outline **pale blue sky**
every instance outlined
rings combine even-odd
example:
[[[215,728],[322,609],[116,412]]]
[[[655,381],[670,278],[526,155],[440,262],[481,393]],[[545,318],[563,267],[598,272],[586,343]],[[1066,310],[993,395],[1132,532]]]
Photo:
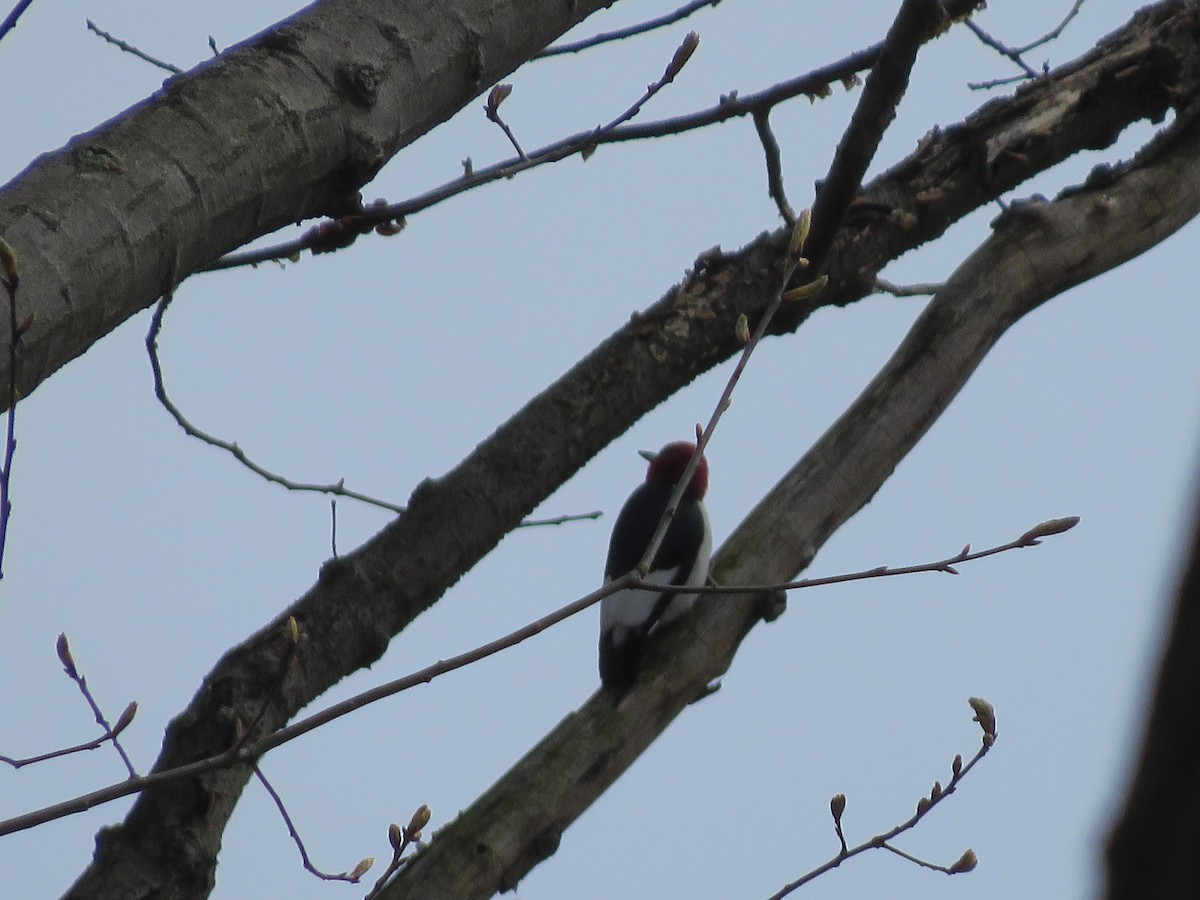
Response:
[[[1081,527],[1040,547],[969,565],[958,578],[931,575],[803,592],[780,621],[751,634],[718,695],[688,711],[565,836],[557,855],[521,884],[519,898],[763,898],[836,851],[827,805],[832,793],[847,793],[846,836],[859,841],[908,817],[918,797],[979,745],[966,697],[983,695],[996,705],[1000,737],[992,756],[901,847],[947,865],[970,845],[982,861],[974,874],[948,879],[879,853],[850,862],[799,895],[820,898],[1086,897],[1095,883],[1100,837],[1130,762],[1166,598],[1190,508],[1200,386],[1200,311],[1192,299],[1193,226],[1145,257],[1055,300],[1011,329],[938,424],[877,495],[819,554],[809,574],[918,562],[1011,539],[1045,517],[1082,515]],[[294,265],[193,277],[179,291],[160,340],[170,393],[197,424],[239,443],[260,462],[301,480],[336,481],[402,502],[421,478],[442,473],[577,358],[677,281],[698,253],[717,244],[733,249],[777,224],[752,123],[739,121],[677,139],[612,147],[473,192],[413,218],[402,235]],[[218,656],[306,590],[329,551],[328,501],[261,483],[227,457],[186,437],[156,404],[142,342],[149,315],[139,315],[47,382],[19,407],[14,502],[0,618],[0,754],[34,753],[91,737],[91,717],[53,655],[60,630],[111,716],[135,698],[141,709],[124,742],[143,771],[153,763],[165,722],[184,705]],[[319,866],[336,871],[388,853],[385,828],[427,802],[440,828],[595,688],[596,613],[585,613],[516,649],[361,712],[271,754],[264,762]],[[756,90],[880,39],[896,4],[864,1],[833,22],[818,4],[727,0],[664,33],[517,71],[504,114],[527,148],[612,118],[658,76],[686,29],[700,31],[702,45],[682,76],[643,112],[650,119],[712,104],[721,92]],[[156,89],[162,74],[87,33],[84,18],[186,68],[207,56],[209,34],[226,47],[293,11],[287,3],[106,4],[38,1],[0,48],[0,80],[8,97],[0,166],[4,178]],[[650,414],[546,503],[545,515],[604,508],[602,521],[516,533],[398,639],[373,670],[348,678],[323,704],[496,637],[597,586],[613,515],[645,470],[635,450],[685,436],[710,413],[730,368],[724,365]],[[878,297],[817,314],[797,335],[763,345],[711,447],[710,513],[718,542],[859,392],[904,334],[924,300]],[[364,889],[319,883],[301,869],[286,830],[262,790],[249,787],[226,834],[215,896],[360,897]],[[876,171],[905,155],[930,126],[952,124],[986,99],[964,83],[1010,74],[1011,68],[959,28],[924,51]],[[119,819],[128,804],[119,802],[0,841],[0,874],[11,897],[56,897],[86,864],[97,828]],[[477,104],[399,156],[363,194],[397,200],[510,152]],[[830,101],[789,103],[773,114],[793,206],[807,205],[857,97],[838,90]],[[119,760],[108,750],[0,775],[1,818],[121,779]],[[991,208],[884,273],[895,281],[940,281],[986,234]],[[1032,55],[1063,63],[1129,18],[1123,4],[1091,0],[1060,42]],[[1049,29],[1070,4],[995,3],[978,21],[1016,43]],[[1139,126],[1115,149],[1072,161],[1018,191],[1050,194],[1141,144],[1151,130]],[[385,524],[386,513],[339,503],[339,546],[347,551]],[[659,2],[617,7],[582,26],[581,35],[673,9]]]

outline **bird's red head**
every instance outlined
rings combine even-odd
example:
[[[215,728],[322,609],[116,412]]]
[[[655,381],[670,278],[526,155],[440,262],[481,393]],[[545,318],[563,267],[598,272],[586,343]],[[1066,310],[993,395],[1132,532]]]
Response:
[[[646,482],[674,486],[681,478],[696,448],[694,443],[682,441],[668,443],[656,454],[643,453],[650,461],[646,477]],[[708,486],[708,460],[702,456],[692,477],[687,494],[697,500],[704,498]]]

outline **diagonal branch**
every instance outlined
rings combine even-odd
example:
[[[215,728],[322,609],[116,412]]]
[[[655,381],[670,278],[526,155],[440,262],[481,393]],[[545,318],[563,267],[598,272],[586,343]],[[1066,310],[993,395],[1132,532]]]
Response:
[[[961,265],[915,324],[895,354],[858,399],[742,523],[714,559],[713,574],[719,582],[786,580],[805,568],[831,533],[866,503],[947,406],[1008,327],[1053,296],[1114,267],[1153,246],[1200,212],[1200,127],[1184,122],[1139,163],[1118,172],[1111,182],[1076,190],[1054,202],[1027,203],[998,219],[993,235]],[[742,639],[761,618],[758,596],[747,595],[704,601],[673,633],[665,635],[645,665],[645,675],[617,708],[599,693],[569,716],[415,858],[381,896],[389,900],[447,897],[476,900],[513,888],[537,864],[555,852],[563,832],[714,679],[726,671]]]
[[[456,468],[417,487],[403,514],[355,552],[325,566],[313,587],[264,628],[231,650],[215,665],[186,709],[169,725],[155,772],[214,756],[235,744],[233,720],[250,721],[265,707],[260,731],[272,732],[345,675],[378,659],[391,638],[434,602],[529,512],[640,416],[705,371],[743,349],[734,332],[738,316],[757,317],[774,296],[787,234],[760,237],[738,253],[702,255],[685,281],[603,343],[493,434]],[[1173,0],[1143,12],[1101,47],[1023,91],[929,137],[913,154],[866,188],[857,204],[876,212],[866,220],[860,214],[839,233],[822,302],[841,305],[869,293],[884,263],[941,233],[953,222],[1029,177],[1086,147],[1106,147],[1126,123],[1161,112],[1195,91],[1200,49],[1181,23],[1183,0]],[[95,860],[67,896],[92,896],[106,888],[135,894],[130,878],[149,878],[178,887],[179,896],[201,895],[211,884],[222,831],[251,773],[244,765],[139,796],[123,823],[102,833]],[[286,647],[280,636],[283,622],[293,614],[310,637],[279,691],[270,691]],[[812,309],[782,310],[771,328],[780,333],[795,329]],[[864,486],[889,468],[884,464],[866,474]],[[771,576],[754,570],[753,584]]]
[[[708,6],[715,7],[721,0],[692,0],[670,13],[623,28],[597,34],[585,39],[552,45],[534,55],[532,59],[543,59],[566,54],[574,54],[593,47],[646,33],[675,23]]]

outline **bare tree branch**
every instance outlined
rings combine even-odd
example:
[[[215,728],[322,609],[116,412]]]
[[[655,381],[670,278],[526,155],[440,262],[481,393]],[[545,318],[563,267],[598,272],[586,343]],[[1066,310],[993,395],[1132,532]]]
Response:
[[[1200,706],[1200,515],[1193,513],[1191,547],[1181,570],[1148,719],[1145,724],[1140,755],[1127,799],[1110,835],[1106,852],[1107,882],[1103,896],[1109,900],[1166,900],[1200,894],[1200,864],[1191,837],[1200,832],[1200,721],[1195,713]],[[1193,510],[1200,511],[1200,504],[1193,504]]]
[[[277,628],[292,614],[312,637],[263,719],[262,730],[273,730],[345,674],[378,659],[390,638],[433,602],[527,513],[637,417],[700,373],[741,349],[733,326],[740,315],[759,315],[774,294],[786,233],[759,238],[738,253],[703,255],[686,281],[608,340],[516,415],[455,469],[418,487],[402,515],[360,549],[327,566],[315,585],[276,621],[229,652],[206,678],[202,689],[168,729],[156,772],[216,755],[233,743],[230,715],[249,719],[261,708],[284,650]],[[914,154],[864,189],[834,247],[824,303],[846,303],[871,291],[883,262],[942,233],[951,222],[1083,147],[1106,147],[1126,122],[1162,113],[1194,92],[1198,47],[1177,19],[1186,16],[1182,2],[1168,2],[1143,12],[1095,51],[1008,100],[995,102],[963,122],[931,135]],[[103,831],[95,861],[68,896],[132,893],[131,873],[170,882],[184,896],[208,891],[221,831],[251,772],[243,765],[141,795],[122,825]],[[1183,208],[1182,201],[1142,229],[1146,208],[1120,209],[1117,220],[1132,232],[1110,240],[1107,228],[1080,228],[1075,239],[1093,239],[1091,266],[1134,237],[1148,245],[1168,231]],[[752,598],[719,604],[724,625],[712,631],[716,661],[680,655],[679,663],[703,685],[757,616]],[[860,492],[848,497],[820,497],[821,483],[808,486],[818,497],[813,509],[853,509],[865,502],[878,478],[893,467],[886,455],[872,460],[863,477],[824,479]],[[639,732],[629,738],[599,729],[600,742],[614,752],[599,780],[611,779],[652,736]],[[835,516],[797,530],[816,538],[782,556],[792,577],[840,520]],[[903,421],[925,428],[930,397],[907,397],[900,421],[876,424],[871,433],[894,430],[907,441]],[[646,728],[660,726],[697,693],[694,684],[672,683],[671,702],[646,714]],[[777,333],[797,328],[814,306],[784,309],[771,326]],[[607,712],[585,708],[578,725],[612,723],[611,703]],[[1000,312],[1022,297],[1019,283],[994,306]],[[929,341],[939,334],[939,321],[933,312],[922,318]],[[847,425],[834,428],[853,448],[860,437]],[[730,561],[754,563],[733,542]],[[747,567],[756,582],[770,577],[770,568]],[[487,861],[519,876],[535,859],[514,867]],[[1081,263],[1071,272],[1083,279],[1093,270]],[[1054,289],[1054,278],[1043,277],[1038,288]],[[915,361],[910,375],[929,373]],[[930,310],[948,308],[940,296]]]
[[[598,34],[582,40],[554,45],[543,50],[533,56],[534,60],[575,53],[610,42],[621,40],[649,32],[675,23],[708,6],[715,7],[721,0],[693,0],[670,13],[624,28]]]
[[[33,0],[19,0],[19,1],[0,24],[0,39],[3,39],[16,25],[20,17],[28,8],[31,4]]]
[[[1065,289],[1093,277],[1150,248],[1200,212],[1200,128],[1185,119],[1137,163],[1114,174],[1112,181],[1069,192],[1056,201],[1017,205],[998,221],[993,235],[958,269],[924,312],[887,365],[847,411],[739,526],[714,559],[713,574],[718,582],[785,580],[804,568],[835,529],[860,509],[943,411],[1000,336],[1022,316]],[[712,681],[726,671],[739,644],[761,616],[758,596],[746,595],[699,602],[694,613],[657,643],[644,665],[644,675],[617,708],[599,694],[569,716],[406,867],[382,895],[390,900],[445,897],[473,900],[511,889],[537,864],[555,852],[563,832]]]
[[[150,55],[131,44],[114,36],[98,27],[92,20],[88,19],[85,26],[95,34],[124,52],[128,53],[154,66],[176,75],[184,75],[184,70],[173,64],[158,59]]]
[[[40,382],[126,319],[148,306],[199,268],[232,249],[296,221],[352,211],[358,207],[357,191],[399,150],[473,100],[569,28],[608,3],[601,0],[459,0],[430,7],[354,0],[325,0],[175,79],[147,100],[56,151],[41,156],[0,191],[0,232],[21,256],[25,283],[38,286],[29,299],[36,317],[24,339],[25,357],[17,377],[18,394],[27,397]],[[0,386],[8,383],[10,364],[0,357]],[[0,323],[0,347],[8,341],[8,323]],[[437,40],[416,40],[416,34],[439,36]]]

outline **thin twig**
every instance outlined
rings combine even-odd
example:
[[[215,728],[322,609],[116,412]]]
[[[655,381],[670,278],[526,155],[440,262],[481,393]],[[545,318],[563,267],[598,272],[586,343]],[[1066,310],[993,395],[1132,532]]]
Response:
[[[771,584],[682,586],[650,583],[637,578],[632,586],[660,593],[733,594],[788,591],[886,577],[938,572],[954,575],[960,574],[954,566],[1010,551],[1039,545],[1042,537],[1067,531],[1079,523],[1079,517],[1072,516],[1047,521],[1012,541],[982,551],[972,552],[969,544],[956,555],[932,562],[900,567],[882,566],[850,573]]]
[[[1058,38],[1079,12],[1085,0],[1075,0],[1071,9],[1057,27],[1034,41],[1020,47],[1014,48],[1016,53],[1023,54]]]
[[[87,685],[86,678],[79,672],[70,650],[65,633],[60,633],[56,646],[57,654],[64,667],[64,671],[75,683],[91,709],[96,721],[104,730],[106,738],[110,738],[114,747],[124,764],[131,779],[136,779],[138,774],[129,756],[118,739],[118,735],[132,720],[137,708],[135,703],[128,704],[116,727],[110,725]]]
[[[1028,52],[1058,38],[1079,12],[1085,0],[1076,0],[1071,9],[1055,28],[1029,43],[1019,47],[1010,47],[997,40],[969,19],[966,23],[978,39],[1018,65],[1023,70],[1023,74],[984,82],[968,82],[968,87],[973,90],[983,90],[1028,80],[1048,71],[1048,64],[1044,65],[1041,74],[1036,71],[1024,61],[1023,55]]]
[[[918,283],[907,285],[897,284],[877,276],[875,280],[875,287],[876,291],[890,294],[897,297],[924,296],[931,296],[937,293],[942,287],[942,283]]]
[[[554,45],[543,50],[530,58],[534,60],[575,53],[609,42],[620,40],[652,31],[680,21],[707,6],[716,6],[721,0],[693,0],[673,12],[621,29],[600,33],[582,40]]]
[[[16,25],[18,20],[31,4],[33,0],[20,0],[0,24],[0,39],[3,39]]]
[[[965,23],[968,28],[982,42],[1010,60],[1020,67],[1028,78],[1036,78],[1038,73],[1025,62],[1020,53],[1000,42],[969,18]]]
[[[198,776],[217,769],[254,761],[269,751],[356,710],[419,685],[505,650],[592,606],[605,597],[639,584],[633,574],[629,573],[537,620],[505,636],[382,685],[377,686],[276,731],[262,739],[177,768],[121,782],[45,808],[0,821],[0,836],[30,828],[93,808],[98,805],[174,781]],[[1077,519],[1051,520],[1036,526],[1011,545],[1030,546],[1040,538],[1059,533],[1073,526]],[[843,576],[840,580],[856,580],[900,573],[887,567]],[[794,583],[797,589],[838,582],[839,576]],[[754,586],[750,588],[721,588],[722,592],[764,591],[770,586]],[[1002,551],[997,548],[970,556],[977,559]],[[924,571],[943,562],[909,569]],[[704,587],[691,590],[708,592]]]
[[[494,86],[490,92],[484,108],[485,114],[488,119],[500,127],[517,153],[518,157],[521,161],[527,161],[527,158],[513,131],[499,114],[499,106],[512,92],[512,84],[501,83]]]
[[[100,29],[92,20],[88,19],[86,23],[87,28],[108,42],[114,45],[123,51],[131,54],[157,67],[177,75],[184,75],[184,70],[170,63],[157,59],[134,46]]]
[[[351,883],[358,883],[361,877],[370,866],[365,859],[351,873],[344,872],[337,874],[326,873],[318,869],[311,861],[304,844],[280,796],[258,766],[254,764],[252,768],[254,774],[269,794],[286,825],[290,834],[300,853],[303,867],[312,874],[322,880],[329,881],[343,881]]]
[[[1027,75],[1022,74],[980,82],[967,82],[968,88],[972,90],[985,90],[1022,82],[1029,80]]]
[[[604,513],[600,510],[594,510],[587,513],[562,515],[540,519],[525,519],[517,526],[525,528],[547,526],[555,526],[578,521],[600,519]]]
[[[0,755],[0,762],[8,765],[15,769],[84,751],[91,751],[99,748],[114,737],[110,732],[92,740],[70,747],[48,752],[31,757],[17,758]]]
[[[831,84],[845,80],[872,66],[884,47],[879,43],[828,65],[758,92],[742,96],[728,95],[715,105],[692,113],[642,124],[623,124],[630,116],[619,117],[607,126],[585,130],[558,140],[528,154],[526,160],[513,158],[469,172],[422,194],[397,203],[372,208],[334,223],[326,222],[309,229],[298,238],[259,249],[228,254],[201,268],[206,271],[239,267],[294,257],[302,252],[334,243],[330,232],[351,229],[356,233],[366,233],[376,226],[402,220],[460,194],[486,184],[510,178],[522,172],[590,151],[603,144],[676,135],[766,110],[795,97],[823,93]],[[635,105],[639,110],[644,100]]]
[[[188,435],[229,453],[247,468],[264,479],[293,491],[326,493],[347,497],[400,514],[404,511],[404,507],[345,488],[343,480],[328,484],[305,483],[293,481],[266,469],[249,458],[237,443],[226,441],[203,431],[191,423],[170,399],[166,390],[158,354],[157,338],[161,330],[163,317],[172,299],[173,294],[165,294],[159,301],[155,308],[145,342],[152,370],[155,394],[161,404]]]
[[[768,899],[779,900],[836,867],[846,860],[872,849],[885,849],[918,865],[947,874],[957,874],[971,871],[976,865],[974,851],[968,850],[951,866],[943,866],[926,861],[898,849],[889,843],[901,834],[912,829],[942,801],[956,790],[959,784],[981,759],[990,751],[997,737],[993,719],[988,725],[977,715],[984,732],[980,748],[968,763],[962,765],[961,757],[956,757],[952,766],[952,776],[945,788],[936,784],[929,797],[922,797],[913,816],[886,832],[874,836],[852,848],[848,848],[842,835],[841,818],[845,805],[845,795],[838,795],[841,801],[839,808],[834,811],[835,828],[841,844],[839,851],[825,863],[786,885]],[[990,705],[973,697],[970,704],[985,703],[990,711]]]
[[[166,293],[159,301],[154,311],[145,341],[152,370],[155,394],[161,404],[188,435],[217,448],[225,450],[252,472],[269,481],[292,491],[324,493],[349,498],[399,514],[404,512],[405,507],[345,488],[344,479],[328,484],[297,482],[266,469],[249,458],[236,442],[229,442],[201,430],[187,419],[167,394],[159,356],[157,342],[166,310],[174,296]],[[518,527],[530,527],[561,524],[580,520],[600,518],[601,510],[580,514],[569,514],[547,519],[522,521]],[[336,560],[336,507],[333,511],[333,555]],[[0,560],[3,548],[3,519],[0,519]],[[10,399],[10,416],[16,403]],[[0,492],[6,485],[0,476]],[[9,370],[16,373],[13,365]]]
[[[770,110],[754,112],[752,118],[763,149],[768,179],[768,194],[775,202],[780,215],[789,226],[795,222],[795,214],[787,199],[783,183],[781,156],[779,145],[770,126],[769,120]]]

